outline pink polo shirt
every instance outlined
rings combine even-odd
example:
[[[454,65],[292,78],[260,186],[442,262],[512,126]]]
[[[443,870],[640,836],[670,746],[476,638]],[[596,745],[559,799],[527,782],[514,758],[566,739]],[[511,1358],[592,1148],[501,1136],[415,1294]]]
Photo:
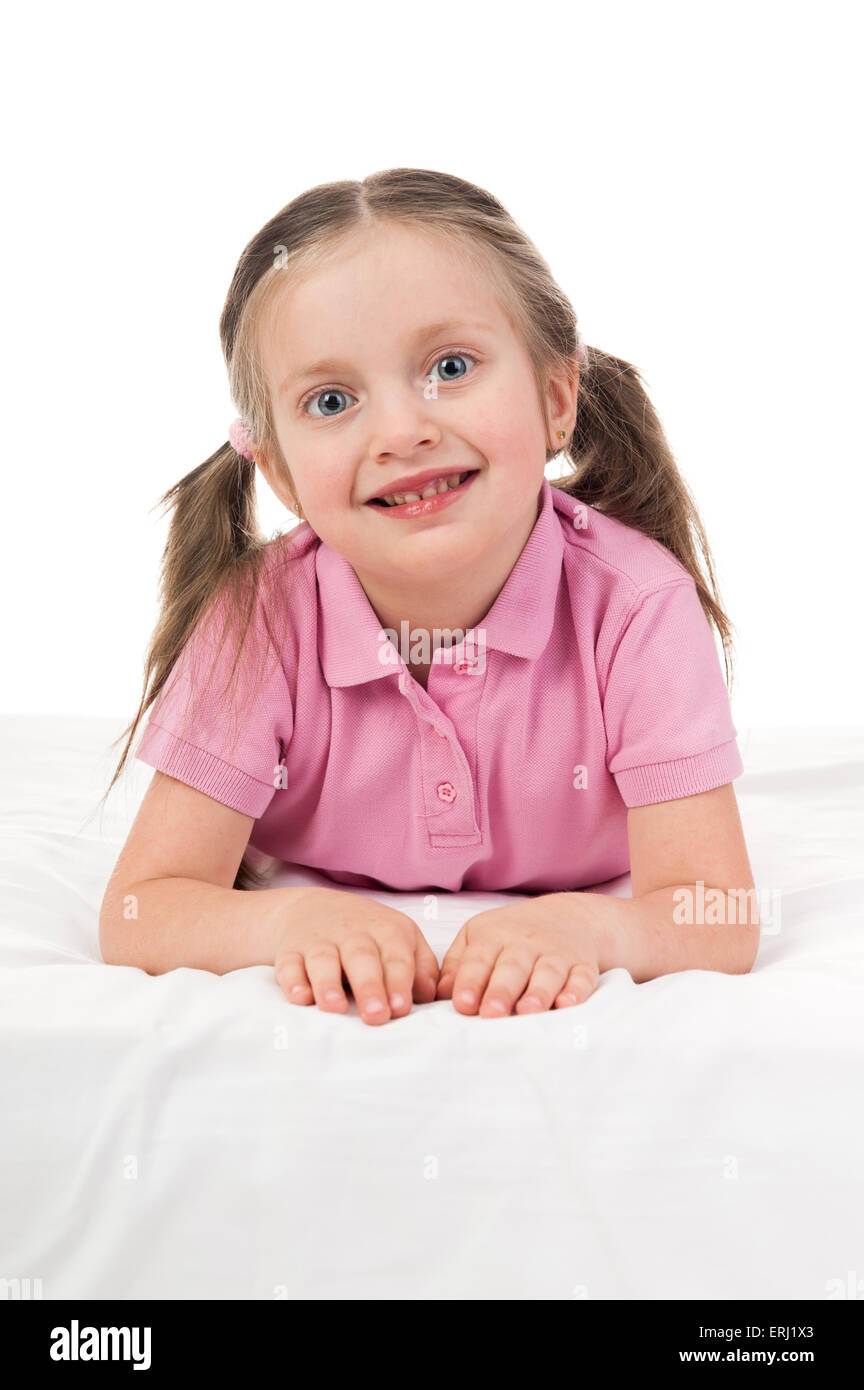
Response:
[[[273,543],[252,625],[241,655],[239,716],[232,723],[222,691],[236,654],[209,641],[207,620],[199,622],[154,706],[136,757],[255,819],[249,844],[283,861],[313,867],[341,884],[400,891],[431,889],[552,892],[593,886],[629,871],[627,808],[689,796],[726,784],[744,771],[718,651],[691,577],[662,545],[544,482],[538,519],[502,590],[484,619],[457,646],[436,649],[425,692],[389,641],[350,564],[305,524]]]

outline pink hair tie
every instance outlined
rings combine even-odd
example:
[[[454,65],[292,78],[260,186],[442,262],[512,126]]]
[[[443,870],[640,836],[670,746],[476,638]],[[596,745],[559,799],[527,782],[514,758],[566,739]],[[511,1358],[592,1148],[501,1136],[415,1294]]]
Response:
[[[238,454],[254,462],[254,455],[252,451],[252,442],[243,421],[238,417],[231,424],[229,428],[229,441],[231,445]]]

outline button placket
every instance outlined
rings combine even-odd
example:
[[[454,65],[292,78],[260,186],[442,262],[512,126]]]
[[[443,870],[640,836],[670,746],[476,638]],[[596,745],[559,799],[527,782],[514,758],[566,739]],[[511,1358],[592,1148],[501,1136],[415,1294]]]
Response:
[[[478,834],[474,813],[474,789],[467,760],[450,722],[428,694],[403,671],[399,677],[399,689],[411,705],[416,717],[421,737],[421,772],[423,802],[431,833],[472,838]]]
[[[465,729],[470,746],[464,748],[461,739],[456,739],[458,762],[465,770],[465,796],[471,801],[470,821],[476,827],[477,843],[482,843],[483,837],[480,830],[482,797],[479,785],[475,786],[475,769],[478,752],[474,744],[479,734],[480,709],[488,672],[486,662],[478,659],[478,646],[473,642],[465,642],[451,650],[451,660],[441,662],[440,682],[442,689],[442,711],[446,710],[452,724]],[[449,842],[444,820],[430,822],[430,843],[434,846],[446,847]],[[485,648],[481,648],[479,655],[483,656]],[[461,796],[461,784],[457,784]]]
[[[473,835],[476,831],[473,786],[467,761],[458,739],[450,733],[442,722],[441,712],[436,709],[434,715],[421,709],[417,712],[421,722],[422,737],[421,754],[424,803],[431,833],[461,835]]]
[[[431,845],[447,846],[448,840],[443,837],[471,835],[473,844],[481,842],[480,825],[477,816],[478,797],[468,753],[454,730],[446,743],[433,731],[430,735],[428,750],[434,766],[444,772],[440,753],[446,749],[447,755],[446,764],[452,770],[435,780],[434,792],[439,801],[450,808],[448,814],[436,816],[430,809],[429,833]]]

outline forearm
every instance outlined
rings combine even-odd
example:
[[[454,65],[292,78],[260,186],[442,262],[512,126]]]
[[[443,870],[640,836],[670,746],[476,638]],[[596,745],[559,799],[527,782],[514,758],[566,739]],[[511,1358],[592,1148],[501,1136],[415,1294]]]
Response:
[[[276,943],[304,891],[303,887],[244,891],[225,888],[195,879],[164,877],[127,885],[103,902],[99,926],[100,947],[106,964],[133,965],[153,975],[181,967],[198,968],[220,974],[253,965],[274,963]]]
[[[741,896],[695,884],[682,884],[664,888],[630,899],[583,892],[571,894],[580,921],[589,920],[598,942],[600,972],[623,966],[637,983],[668,974],[691,969],[714,970],[729,973],[748,973],[754,961],[759,943],[759,915],[755,889]]]

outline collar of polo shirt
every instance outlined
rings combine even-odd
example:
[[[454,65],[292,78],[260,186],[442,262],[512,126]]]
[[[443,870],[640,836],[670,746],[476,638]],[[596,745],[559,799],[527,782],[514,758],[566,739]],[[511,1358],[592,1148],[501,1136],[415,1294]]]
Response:
[[[484,630],[486,648],[529,659],[539,658],[550,637],[563,554],[562,528],[556,518],[551,485],[544,477],[538,518],[514,567],[488,614],[476,627]],[[320,599],[321,625],[319,651],[324,676],[330,687],[343,687],[374,680],[402,669],[399,664],[382,664],[379,657],[381,625],[349,561],[321,541],[316,554],[316,570]]]

